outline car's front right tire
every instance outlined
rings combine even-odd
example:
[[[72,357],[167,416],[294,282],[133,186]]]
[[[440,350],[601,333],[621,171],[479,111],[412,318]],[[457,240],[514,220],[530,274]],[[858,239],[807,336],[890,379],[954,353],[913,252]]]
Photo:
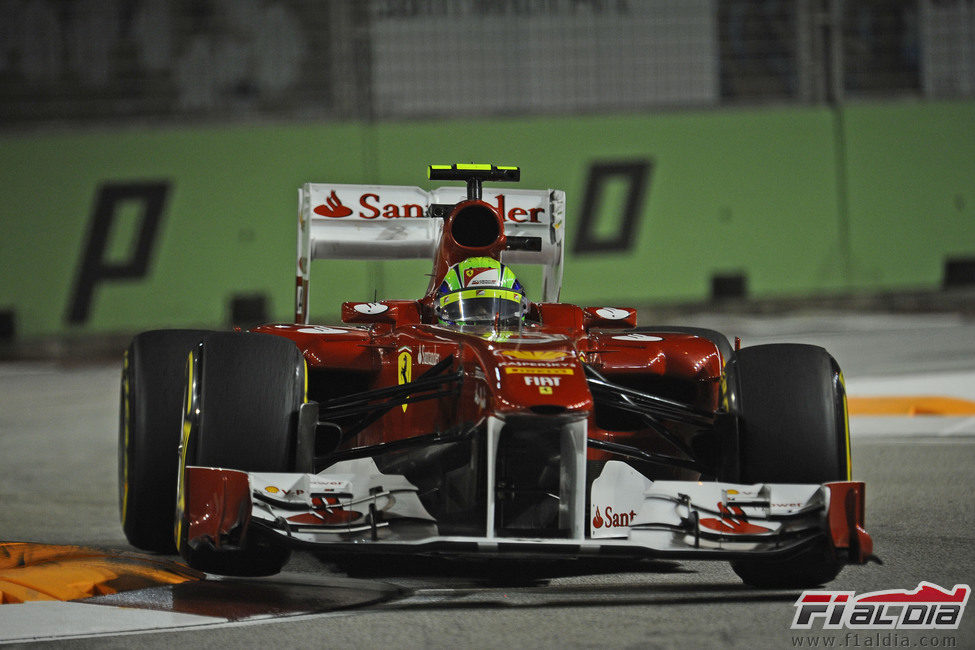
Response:
[[[271,335],[244,333],[220,333],[207,336],[187,359],[187,386],[180,468],[184,473],[186,466],[214,467],[252,472],[294,472],[298,411],[305,398],[305,364],[301,353],[291,340]],[[290,551],[252,527],[234,532],[231,540],[189,540],[185,508],[179,507],[180,514],[176,534],[179,552],[191,567],[211,573],[246,576],[267,575],[278,573],[290,557]],[[184,482],[181,477],[179,499],[185,505]]]
[[[132,545],[141,550],[175,554],[176,549],[172,535],[173,499],[176,489],[184,376],[187,353],[209,332],[201,330],[156,330],[141,333],[134,337],[124,356],[120,392],[120,420],[118,450],[119,500],[120,518],[125,536]]]

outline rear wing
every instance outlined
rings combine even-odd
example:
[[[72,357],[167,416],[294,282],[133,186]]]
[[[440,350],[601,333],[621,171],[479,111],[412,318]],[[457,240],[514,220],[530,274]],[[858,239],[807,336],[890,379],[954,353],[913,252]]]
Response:
[[[430,259],[432,264],[442,233],[444,222],[454,205],[468,198],[465,187],[441,187],[428,192],[418,187],[402,186],[330,184],[308,183],[299,189],[296,304],[295,323],[308,323],[310,261],[317,259],[391,260],[396,259]],[[504,263],[543,265],[542,301],[557,303],[562,281],[565,194],[562,190],[485,189],[481,199],[497,208],[503,219],[510,247],[501,255]]]

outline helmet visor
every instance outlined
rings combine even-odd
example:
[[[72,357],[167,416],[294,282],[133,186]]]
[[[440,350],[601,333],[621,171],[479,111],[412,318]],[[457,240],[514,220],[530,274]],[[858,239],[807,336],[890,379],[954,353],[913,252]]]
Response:
[[[496,322],[503,325],[514,325],[521,321],[526,312],[526,302],[521,292],[497,288],[486,289],[464,289],[444,295],[438,300],[437,313],[441,321],[452,324],[468,325],[479,324],[489,325]]]

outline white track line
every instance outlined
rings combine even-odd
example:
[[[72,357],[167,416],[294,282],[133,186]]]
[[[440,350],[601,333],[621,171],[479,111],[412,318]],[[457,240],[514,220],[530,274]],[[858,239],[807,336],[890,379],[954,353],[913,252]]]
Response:
[[[110,635],[125,633],[145,633],[164,629],[168,630],[229,622],[229,619],[162,611],[89,604],[82,602],[32,601],[18,604],[7,604],[0,606],[0,644],[19,642]]]

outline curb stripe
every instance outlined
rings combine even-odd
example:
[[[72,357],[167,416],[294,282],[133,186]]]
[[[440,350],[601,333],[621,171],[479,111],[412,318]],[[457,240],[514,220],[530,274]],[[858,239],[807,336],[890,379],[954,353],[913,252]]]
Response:
[[[959,398],[936,396],[887,396],[883,397],[851,397],[848,400],[850,416],[970,416],[975,415],[975,402]]]
[[[176,562],[134,553],[111,553],[86,547],[0,542],[0,604],[20,603],[39,600],[67,601],[137,589],[202,580],[204,574]]]

